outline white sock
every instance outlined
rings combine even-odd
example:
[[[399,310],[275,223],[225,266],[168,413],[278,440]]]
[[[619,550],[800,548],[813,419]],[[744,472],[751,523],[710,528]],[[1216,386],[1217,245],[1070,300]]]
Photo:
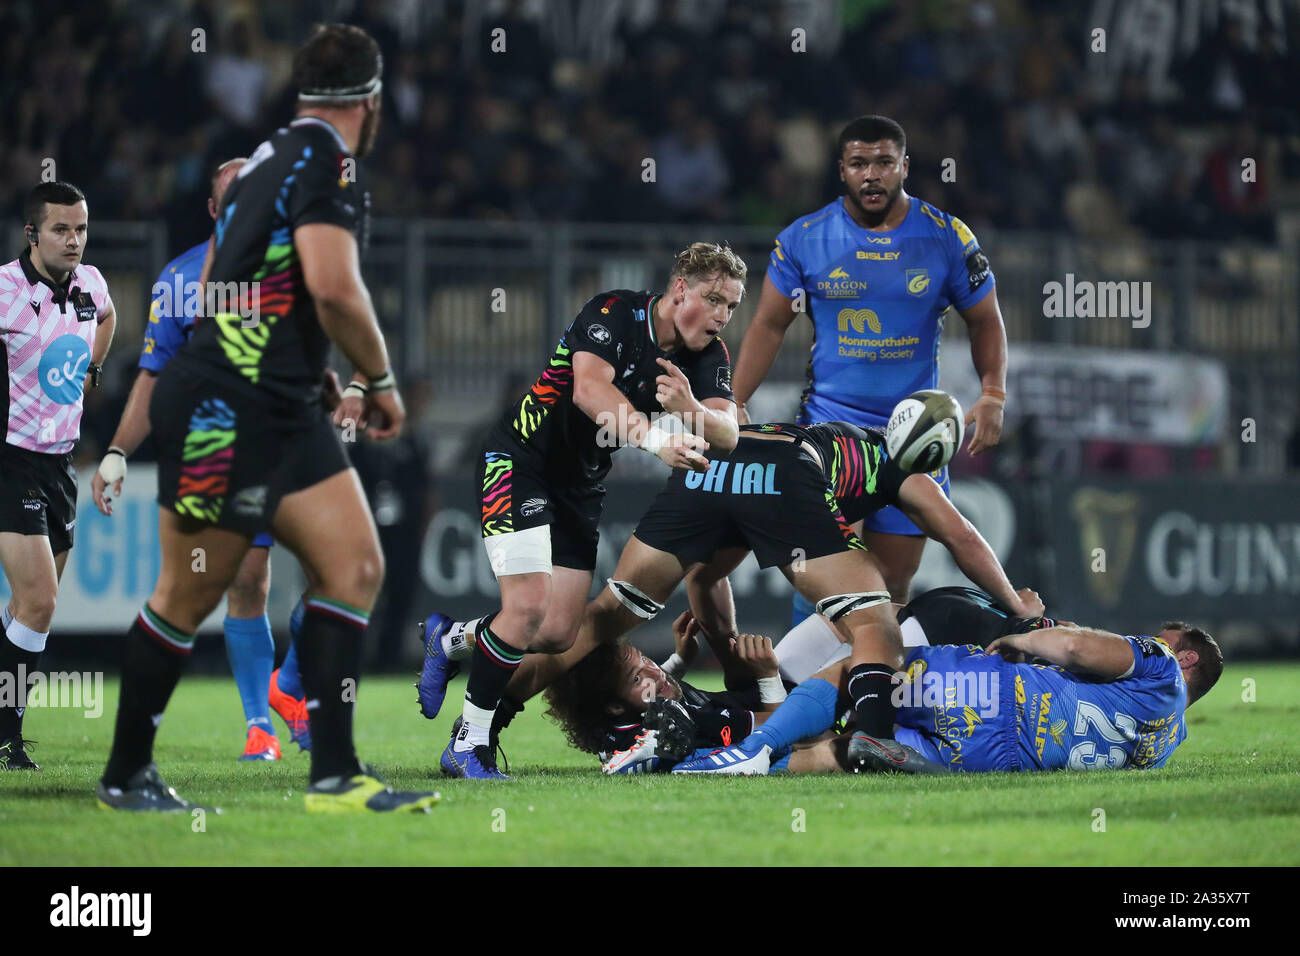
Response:
[[[473,648],[469,643],[469,637],[475,633],[479,624],[483,619],[479,618],[471,621],[454,623],[441,638],[443,652],[451,661],[459,661],[467,659],[472,653]]]
[[[466,699],[462,714],[462,725],[453,746],[454,752],[467,752],[478,746],[488,746],[490,739],[490,731],[496,709],[488,710],[475,706]]]
[[[8,640],[20,649],[33,653],[40,653],[44,651],[49,632],[37,632],[23,624],[11,615],[6,608],[4,631]]]

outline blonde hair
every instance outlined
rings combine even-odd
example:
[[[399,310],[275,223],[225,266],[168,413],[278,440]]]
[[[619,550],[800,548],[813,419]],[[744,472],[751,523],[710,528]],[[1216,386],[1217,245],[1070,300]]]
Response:
[[[669,277],[669,284],[680,275],[691,285],[710,279],[721,277],[736,279],[743,284],[747,276],[747,267],[743,259],[726,243],[694,242],[676,255]]]

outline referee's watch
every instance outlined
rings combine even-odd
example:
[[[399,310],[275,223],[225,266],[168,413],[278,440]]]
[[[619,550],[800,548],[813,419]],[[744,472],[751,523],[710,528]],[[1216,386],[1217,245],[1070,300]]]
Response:
[[[100,384],[103,370],[102,364],[89,363],[87,371],[90,376],[92,388],[98,388]]]

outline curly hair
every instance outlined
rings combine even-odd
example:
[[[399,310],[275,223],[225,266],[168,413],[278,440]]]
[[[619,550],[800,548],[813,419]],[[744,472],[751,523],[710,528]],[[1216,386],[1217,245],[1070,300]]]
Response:
[[[669,276],[669,283],[679,276],[685,278],[688,284],[693,286],[699,282],[720,277],[735,279],[743,284],[747,277],[747,264],[726,242],[719,244],[704,242],[695,242],[677,254]]]
[[[592,754],[598,754],[607,749],[616,716],[610,712],[610,706],[624,706],[617,689],[623,674],[618,653],[621,645],[605,644],[596,648],[548,687],[546,697],[549,707],[545,715],[557,721],[573,748]]]

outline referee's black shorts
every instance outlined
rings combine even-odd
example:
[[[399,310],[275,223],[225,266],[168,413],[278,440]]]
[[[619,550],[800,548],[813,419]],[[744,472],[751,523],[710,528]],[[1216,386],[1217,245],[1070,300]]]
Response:
[[[52,552],[56,555],[70,549],[73,545],[77,495],[77,478],[72,463],[73,453],[47,454],[24,449],[0,440],[0,532],[12,532],[25,535],[40,535],[48,537]]]
[[[799,443],[773,439],[748,439],[743,434],[736,448],[728,458],[713,458],[708,472],[687,472],[676,468],[634,531],[635,537],[651,547],[673,554],[685,565],[709,561],[718,551],[735,546],[751,549],[762,569],[849,551],[866,549],[844,518],[822,469]]]
[[[159,375],[150,404],[151,427],[158,453],[158,503],[187,517],[252,536],[270,530],[270,522],[282,497],[316,484],[350,467],[338,433],[321,406],[285,409],[168,364]]]

